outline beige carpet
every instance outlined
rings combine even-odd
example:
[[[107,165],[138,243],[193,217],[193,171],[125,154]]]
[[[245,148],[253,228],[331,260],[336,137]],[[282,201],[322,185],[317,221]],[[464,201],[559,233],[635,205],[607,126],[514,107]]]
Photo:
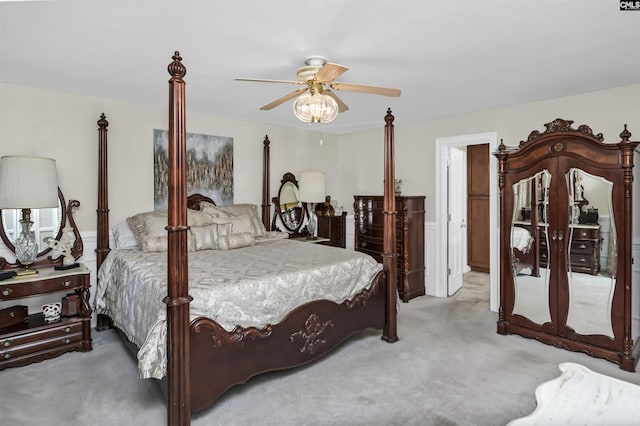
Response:
[[[394,344],[383,343],[378,332],[367,332],[351,340],[328,356],[311,365],[291,371],[271,373],[252,379],[248,384],[234,388],[209,409],[193,417],[192,425],[276,425],[368,425],[504,425],[510,420],[530,414],[536,407],[534,391],[539,384],[559,376],[558,365],[563,362],[577,362],[596,372],[640,384],[640,374],[623,372],[612,363],[552,347],[517,336],[496,335],[496,314],[488,310],[488,286],[480,275],[470,274],[463,288],[453,298],[443,299],[424,296],[400,305],[399,320],[400,341]],[[137,379],[135,361],[124,348],[115,331],[93,332],[94,348],[93,352],[66,354],[53,360],[0,372],[0,425],[96,425],[166,425],[166,408],[160,389],[151,381]]]

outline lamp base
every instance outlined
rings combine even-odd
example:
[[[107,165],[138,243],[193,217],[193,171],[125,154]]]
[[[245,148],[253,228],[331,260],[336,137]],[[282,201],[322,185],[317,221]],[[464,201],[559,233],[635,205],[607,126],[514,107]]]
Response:
[[[17,271],[16,274],[17,277],[26,277],[31,276],[38,275],[38,270],[34,269],[22,269],[24,270]]]

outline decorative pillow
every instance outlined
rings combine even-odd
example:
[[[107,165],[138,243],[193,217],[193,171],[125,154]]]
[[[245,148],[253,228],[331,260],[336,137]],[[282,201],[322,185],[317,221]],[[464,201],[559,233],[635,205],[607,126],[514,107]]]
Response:
[[[144,218],[145,227],[145,231],[142,235],[143,240],[149,237],[167,237],[167,232],[166,228],[168,224],[168,215],[149,215]]]
[[[218,224],[214,223],[209,225],[201,226],[193,226],[190,228],[192,233],[194,237],[195,249],[197,251],[199,250],[216,249],[218,248]]]
[[[215,223],[230,223],[232,226],[232,234],[243,233],[249,233],[253,235],[254,229],[251,216],[245,215],[243,216],[232,217],[226,218],[213,218]]]
[[[234,216],[239,216],[248,215],[260,218],[259,210],[257,204],[251,204],[245,203],[243,204],[237,204],[221,206],[217,206],[216,208],[221,211]]]
[[[219,248],[222,250],[228,250],[251,246],[255,245],[254,244],[254,239],[251,233],[236,233],[229,235],[219,237]]]
[[[142,242],[141,246],[141,250],[145,252],[162,252],[168,250],[168,236],[156,236],[154,237],[146,237]]]
[[[265,227],[261,219],[252,216],[252,220],[253,234],[256,237],[265,236],[267,232]]]
[[[166,211],[151,211],[137,214],[126,219],[126,223],[127,222],[137,241],[138,245],[141,245],[145,235],[146,235],[146,226],[145,219],[148,217],[157,217],[164,218],[165,227],[168,219]]]
[[[125,221],[118,223],[112,230],[114,240],[114,244],[115,248],[135,247],[139,245],[134,234],[128,224],[125,219]]]
[[[204,201],[200,203],[200,212],[204,213],[211,217],[216,218],[227,218],[235,216],[222,210],[213,204]]]
[[[187,212],[187,222],[189,226],[196,227],[208,225],[212,224],[213,222],[210,215],[198,210],[188,209]]]

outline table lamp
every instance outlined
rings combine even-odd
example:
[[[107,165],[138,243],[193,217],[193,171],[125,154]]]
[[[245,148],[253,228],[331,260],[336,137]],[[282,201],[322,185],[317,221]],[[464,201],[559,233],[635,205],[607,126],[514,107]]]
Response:
[[[314,203],[323,202],[325,199],[326,192],[325,183],[325,174],[321,172],[303,172],[300,174],[299,187],[299,193],[300,201],[310,204],[310,209],[308,208],[310,218],[308,224],[309,238],[315,239],[316,225]]]
[[[0,209],[22,209],[21,230],[14,241],[16,258],[26,270],[34,262],[39,251],[39,245],[31,228],[33,224],[31,220],[31,209],[58,207],[58,186],[55,160],[48,158],[25,156],[5,156],[0,159]]]

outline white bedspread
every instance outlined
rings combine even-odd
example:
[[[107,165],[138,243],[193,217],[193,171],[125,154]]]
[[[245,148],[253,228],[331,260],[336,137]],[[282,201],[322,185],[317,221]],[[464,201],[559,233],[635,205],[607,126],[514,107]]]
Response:
[[[269,324],[277,324],[294,308],[312,300],[326,299],[339,303],[352,297],[364,288],[368,288],[372,279],[382,268],[373,258],[362,253],[320,245],[284,240],[277,240],[235,250],[206,250],[189,253],[189,293],[193,298],[190,308],[191,320],[202,316],[212,319],[230,332],[236,326],[261,328]],[[134,248],[112,250],[99,270],[95,307],[96,313],[109,315],[120,330],[141,349],[138,354],[140,378],[163,378],[166,370],[166,306],[161,300],[166,296],[167,252],[146,253]]]

